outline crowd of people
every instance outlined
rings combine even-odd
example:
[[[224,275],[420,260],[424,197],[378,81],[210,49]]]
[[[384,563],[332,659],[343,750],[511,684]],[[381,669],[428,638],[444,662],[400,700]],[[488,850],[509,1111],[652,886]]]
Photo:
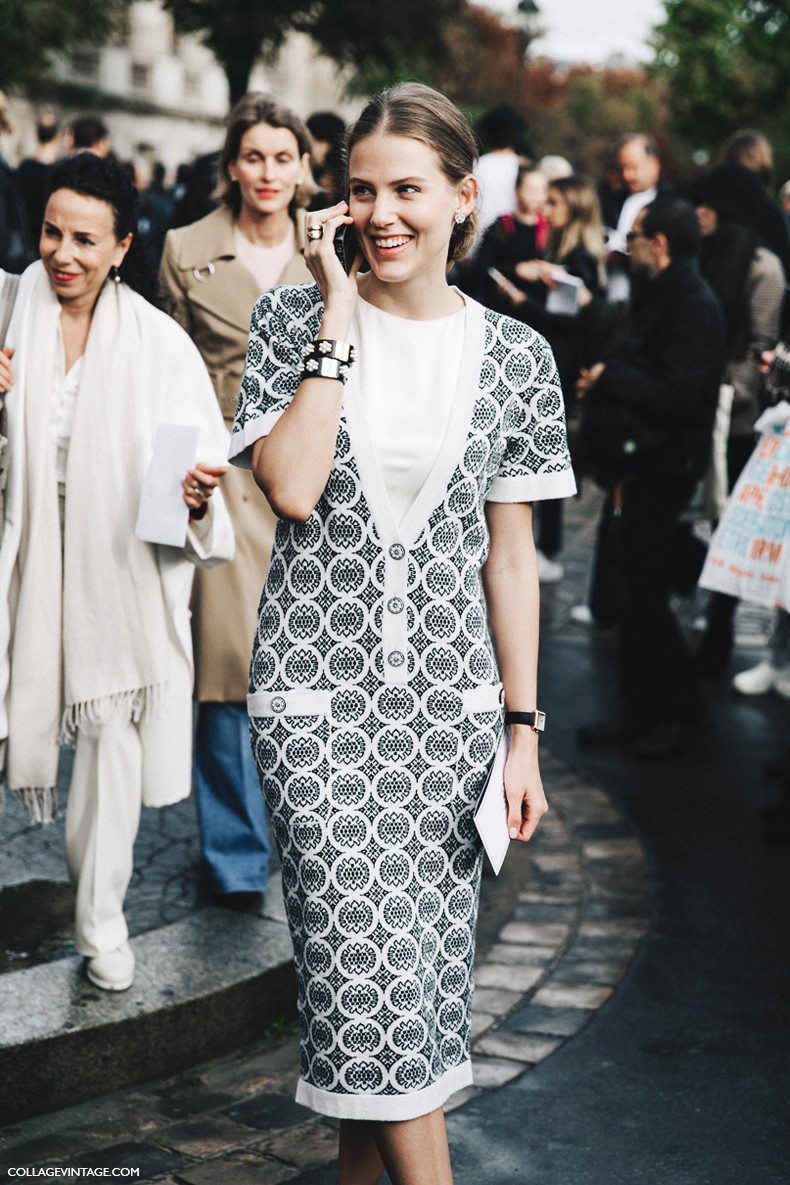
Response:
[[[340,1120],[340,1181],[451,1182],[441,1104],[470,1081],[469,1029],[476,906],[482,860],[473,811],[505,723],[511,730],[504,785],[510,838],[528,841],[546,808],[537,761],[537,585],[562,581],[562,503],[582,476],[606,488],[588,604],[576,607],[575,620],[616,628],[622,715],[580,729],[580,744],[625,746],[646,760],[680,753],[712,727],[702,679],[728,665],[736,601],[715,593],[698,653],[693,654],[670,605],[674,591],[695,585],[705,552],[685,513],[710,467],[714,424],[727,396],[726,483],[730,490],[754,448],[754,424],[767,402],[763,371],[787,324],[788,216],[773,199],[770,145],[755,131],[735,134],[692,194],[682,194],[664,178],[657,144],[639,131],[623,136],[600,183],[557,155],[537,156],[515,111],[496,108],[479,125],[484,153],[464,116],[441,94],[410,83],[371,99],[351,128],[325,111],[304,120],[267,94],[249,93],[230,112],[223,146],[181,170],[170,188],[163,167],[116,161],[105,123],[85,115],[64,131],[52,116],[38,122],[36,155],[3,173],[2,263],[7,273],[0,294],[0,388],[6,399],[4,530],[0,558],[0,726],[8,785],[42,822],[53,816],[62,743],[76,747],[66,812],[66,856],[76,891],[76,943],[90,980],[104,990],[127,990],[136,970],[123,910],[140,810],[195,794],[208,892],[226,908],[247,908],[267,886],[270,822],[280,855],[299,984],[302,1055],[298,1099]],[[790,693],[787,614],[780,614],[769,658],[734,681],[741,694]],[[177,483],[175,526],[140,527],[157,460]],[[174,428],[194,436],[162,460]]]

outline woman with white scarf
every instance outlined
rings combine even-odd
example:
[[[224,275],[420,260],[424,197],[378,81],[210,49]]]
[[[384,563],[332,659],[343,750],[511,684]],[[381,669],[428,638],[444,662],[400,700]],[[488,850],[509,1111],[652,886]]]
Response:
[[[76,947],[87,958],[87,977],[99,988],[121,991],[131,986],[135,967],[123,911],[141,805],[165,806],[190,794],[192,656],[189,623],[189,598],[195,564],[212,565],[233,557],[233,532],[218,488],[229,441],[203,361],[185,333],[124,280],[134,283],[137,192],[116,162],[84,153],[53,169],[40,246],[41,260],[26,271],[12,328],[14,384],[8,396],[10,462],[0,574],[0,737],[7,735],[7,783],[40,821],[47,822],[54,811],[61,741],[73,740],[75,752],[66,816],[66,856],[76,891]],[[135,534],[140,497],[160,424],[198,426],[198,461],[181,481],[188,524],[183,548],[145,542]]]

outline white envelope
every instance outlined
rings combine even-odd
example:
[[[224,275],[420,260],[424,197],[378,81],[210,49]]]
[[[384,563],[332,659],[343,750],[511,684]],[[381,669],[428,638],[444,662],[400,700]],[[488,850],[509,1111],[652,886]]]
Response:
[[[499,875],[510,841],[508,825],[508,811],[504,785],[504,770],[509,747],[509,732],[504,729],[475,809],[474,822],[495,874]]]
[[[157,428],[152,458],[141,491],[135,534],[138,538],[148,542],[183,547],[185,542],[188,522],[188,509],[183,499],[182,481],[188,470],[196,464],[199,429],[197,425],[161,423]]]

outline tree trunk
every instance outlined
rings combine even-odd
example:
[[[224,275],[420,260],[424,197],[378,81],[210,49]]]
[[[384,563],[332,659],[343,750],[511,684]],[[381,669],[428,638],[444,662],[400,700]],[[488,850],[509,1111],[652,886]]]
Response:
[[[232,62],[223,63],[229,87],[229,99],[231,109],[249,90],[249,79],[255,60],[255,55],[244,59],[236,56]]]

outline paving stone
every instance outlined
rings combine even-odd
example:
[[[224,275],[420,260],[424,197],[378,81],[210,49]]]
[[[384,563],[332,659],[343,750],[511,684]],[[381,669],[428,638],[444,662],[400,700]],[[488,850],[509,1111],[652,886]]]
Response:
[[[184,1158],[150,1143],[140,1142],[125,1142],[84,1153],[67,1161],[68,1167],[83,1167],[107,1170],[109,1176],[112,1170],[135,1169],[133,1180],[149,1180],[154,1177],[178,1170],[184,1162]]]
[[[42,1165],[50,1161],[63,1161],[72,1155],[76,1155],[85,1151],[85,1143],[76,1135],[67,1131],[48,1134],[19,1144],[7,1146],[0,1149],[0,1167],[18,1167],[30,1165]],[[13,1130],[5,1136],[4,1143],[13,1141]]]
[[[475,970],[475,981],[476,989],[483,988],[503,988],[509,991],[515,991],[523,994],[531,989],[540,981],[544,974],[544,969],[540,967],[527,967],[520,965],[507,965],[488,961]]]
[[[518,900],[522,902],[550,903],[565,904],[578,902],[581,894],[581,885],[566,888],[558,887],[538,886],[533,883],[527,891],[518,895]]]
[[[265,1093],[254,1097],[247,1101],[229,1108],[225,1113],[233,1120],[259,1130],[275,1131],[295,1126],[302,1123],[311,1116],[312,1112],[298,1104],[292,1099],[278,1093]]]
[[[158,1131],[152,1139],[159,1145],[185,1154],[198,1159],[214,1155],[226,1149],[250,1143],[257,1138],[257,1133],[247,1126],[237,1123],[222,1115],[202,1115],[193,1122],[174,1125]]]
[[[494,1015],[480,1011],[474,1008],[470,1026],[470,1032],[473,1040],[491,1027],[497,1019]]]
[[[532,861],[533,867],[538,878],[547,873],[568,875],[571,880],[577,878],[581,867],[581,860],[574,850],[559,853],[538,853],[533,856]]]
[[[539,967],[546,967],[557,955],[557,947],[531,946],[524,945],[517,943],[497,943],[490,948],[487,954],[486,962],[494,962],[498,964],[519,965]]]
[[[576,919],[578,911],[575,903],[552,903],[540,901],[518,901],[511,916],[513,920],[531,923],[563,923],[572,924]]]
[[[444,1104],[444,1109],[445,1113],[449,1113],[469,1102],[480,1094],[480,1089],[475,1086],[470,1086],[456,1093]]]
[[[162,1114],[173,1119],[188,1119],[196,1114],[200,1114],[226,1106],[236,1101],[232,1094],[224,1092],[216,1092],[206,1088],[202,1082],[187,1084],[177,1084],[157,1093],[159,1101],[158,1106]]]
[[[535,1033],[558,1037],[570,1037],[580,1030],[590,1019],[590,1010],[573,1008],[550,1008],[531,1003],[512,1016],[505,1023],[505,1027],[516,1032]]]
[[[327,1165],[312,1169],[293,1177],[288,1178],[289,1185],[336,1185],[337,1177],[337,1166],[335,1161]],[[217,1182],[217,1185],[224,1185],[224,1183]]]
[[[563,1043],[563,1037],[551,1037],[543,1035],[530,1035],[507,1031],[497,1031],[480,1038],[474,1046],[474,1052],[478,1055],[509,1059],[535,1065],[553,1052]]]
[[[615,986],[620,982],[626,972],[628,964],[624,962],[576,962],[563,957],[552,972],[552,982],[597,984]]]
[[[500,942],[528,945],[560,947],[567,940],[571,931],[569,925],[555,924],[537,924],[509,922],[501,930],[499,936]]]
[[[577,961],[608,962],[629,962],[633,956],[636,948],[636,942],[598,939],[576,939],[562,957]]]
[[[474,997],[475,1005],[483,1011],[499,1016],[505,1015],[521,1001],[522,992],[483,987],[475,990]]]
[[[602,1006],[610,997],[613,989],[608,986],[589,984],[585,985],[550,983],[539,990],[533,999],[536,1004],[551,1007],[558,1007],[585,1008],[594,1010]]]
[[[338,1140],[337,1132],[319,1122],[313,1121],[308,1124],[293,1128],[269,1141],[256,1145],[257,1149],[281,1161],[301,1169],[309,1168],[326,1163],[337,1156]]]
[[[523,1073],[524,1069],[523,1064],[511,1060],[477,1057],[473,1056],[472,1061],[474,1084],[477,1088],[487,1089],[499,1087]]]
[[[613,918],[611,919],[587,919],[583,921],[578,930],[579,937],[583,940],[597,939],[616,940],[636,940],[644,936],[648,928],[646,920],[639,918]]]
[[[178,1171],[177,1180],[185,1185],[275,1185],[279,1182],[288,1179],[293,1179],[293,1168],[286,1164],[247,1152],[235,1152],[216,1161],[208,1161],[196,1166],[188,1166]]]
[[[652,900],[638,893],[632,894],[612,894],[604,898],[587,901],[584,912],[586,919],[618,917],[634,917],[649,918],[652,910]]]
[[[619,862],[628,862],[636,860],[641,863],[645,860],[643,847],[637,838],[632,836],[619,838],[599,839],[583,842],[583,848],[585,859],[593,861],[615,859]]]

